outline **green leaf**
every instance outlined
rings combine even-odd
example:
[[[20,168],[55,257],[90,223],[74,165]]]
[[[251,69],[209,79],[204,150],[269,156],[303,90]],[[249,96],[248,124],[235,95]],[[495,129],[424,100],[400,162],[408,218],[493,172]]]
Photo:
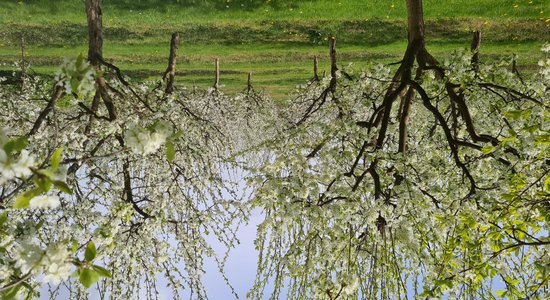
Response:
[[[89,288],[100,279],[100,278],[99,274],[95,271],[91,269],[84,269],[80,271],[80,275],[79,278],[81,283],[87,288]]]
[[[33,178],[34,183],[39,187],[41,191],[45,193],[49,191],[50,190],[53,183],[52,183],[51,179],[46,176],[38,176]]]
[[[501,197],[505,200],[509,201],[513,201],[516,197],[516,195],[512,194],[504,193],[506,194],[501,194]]]
[[[112,276],[110,271],[102,267],[97,265],[93,265],[92,268],[97,272],[99,276],[109,278],[113,277]]]
[[[54,180],[55,176],[53,172],[51,170],[41,169],[35,172],[46,177],[50,180]]]
[[[71,243],[72,248],[71,248],[73,253],[76,253],[78,251],[79,245],[77,241],[78,240],[74,240],[74,238]]]
[[[513,219],[515,220],[511,220],[511,224],[514,225],[519,225],[524,223],[524,221],[520,219]]]
[[[12,154],[12,153],[16,153],[26,148],[28,143],[28,142],[27,138],[23,137],[18,137],[20,138],[13,139],[8,142],[3,146],[4,150],[8,156]]]
[[[544,184],[544,190],[550,192],[550,176],[549,176],[545,179]]]
[[[166,153],[168,161],[172,162],[175,158],[175,155],[176,153],[174,144],[170,141],[167,141],[166,146]]]
[[[17,198],[14,203],[13,208],[18,209],[26,208],[29,206],[30,202],[31,199],[41,194],[43,189],[35,188],[24,193]]]
[[[0,216],[0,228],[6,221],[8,216],[8,212],[6,211],[4,211]]]
[[[504,113],[504,116],[508,118],[515,119],[516,119],[520,118],[523,112],[522,110],[515,110],[511,111],[508,111]]]
[[[68,194],[72,195],[73,193],[72,189],[64,182],[62,181],[54,181],[53,183],[56,188],[61,191],[67,194]]]
[[[487,154],[489,154],[493,152],[496,148],[497,147],[490,146],[486,146],[481,149],[482,153]]]
[[[535,138],[535,142],[537,143],[546,144],[550,143],[550,134],[544,134],[540,135],[536,135]]]
[[[78,268],[68,277],[75,278],[79,278],[80,276],[81,270],[82,269]]]
[[[85,257],[86,261],[91,261],[96,257],[97,251],[94,243],[92,242],[94,241],[90,241],[87,246],[85,252]]]
[[[56,171],[58,167],[61,160],[61,156],[64,149],[62,148],[64,147],[58,147],[53,153],[51,159],[52,171]]]
[[[528,126],[527,126],[522,129],[530,133],[534,133],[536,130],[540,129],[540,124],[534,124],[536,125]]]
[[[76,65],[77,69],[80,69],[80,65],[81,67],[84,61],[84,57],[82,53],[80,53],[76,60],[75,67]]]
[[[28,300],[32,300],[34,297],[39,298],[40,294],[38,292],[36,296],[34,292],[34,291],[30,285],[28,283],[24,282],[22,284],[27,290],[27,294],[25,298],[23,299]]]
[[[172,135],[170,138],[170,139],[175,140],[183,136],[184,134],[184,132],[180,130],[181,131],[178,131],[173,134]]]
[[[4,300],[9,300],[14,299],[18,292],[22,286],[22,284],[18,284],[10,289],[5,293],[3,294],[1,299]]]
[[[79,89],[80,81],[76,78],[74,77],[70,79],[70,83],[71,89],[74,93],[78,93],[79,91],[78,87]]]
[[[45,220],[40,220],[35,226],[35,227],[38,231],[41,227],[42,229],[43,223],[44,225]]]
[[[517,132],[512,128],[510,128],[509,127],[508,132],[512,137],[516,137],[517,136]]]
[[[516,137],[514,136],[510,137],[505,137],[500,139],[501,142],[506,143],[512,143],[516,141]]]
[[[510,283],[512,285],[517,285],[521,283],[521,280],[519,279],[514,279],[516,280],[511,280]]]

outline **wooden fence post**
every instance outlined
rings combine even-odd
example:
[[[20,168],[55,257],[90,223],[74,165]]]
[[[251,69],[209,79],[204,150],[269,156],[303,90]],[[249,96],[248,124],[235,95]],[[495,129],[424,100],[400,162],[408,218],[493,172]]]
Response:
[[[214,89],[217,91],[219,87],[220,73],[219,62],[219,58],[216,58],[215,61],[215,76]]]
[[[315,54],[313,62],[314,64],[314,74],[313,81],[319,81],[318,70],[318,58]]]
[[[329,38],[329,49],[331,65],[331,80],[329,88],[330,88],[331,92],[334,92],[336,87],[337,78],[337,74],[338,68],[337,68],[336,47],[336,37],[333,36]]]
[[[26,48],[24,35],[21,35],[21,62],[20,66],[21,70],[21,89],[23,90],[26,84],[27,74],[26,66],[27,66],[26,52]]]
[[[481,38],[481,34],[479,30],[477,30],[473,32],[473,37],[471,46],[472,58],[471,62],[473,70],[477,73],[479,70],[479,57]]]
[[[247,86],[247,93],[250,94],[250,92],[251,92],[253,88],[252,87],[252,73],[250,72],[248,73]]]

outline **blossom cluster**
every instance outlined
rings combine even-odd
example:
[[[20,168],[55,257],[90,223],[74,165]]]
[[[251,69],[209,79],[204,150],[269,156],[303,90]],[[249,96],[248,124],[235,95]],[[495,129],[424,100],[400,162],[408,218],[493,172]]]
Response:
[[[165,143],[167,138],[172,134],[172,130],[169,124],[162,122],[158,122],[149,128],[143,128],[135,125],[125,132],[125,140],[127,145],[134,153],[142,155],[147,155],[155,152]]]
[[[14,158],[10,153],[6,153],[5,147],[9,140],[7,136],[7,130],[0,127],[0,185],[1,185],[12,179],[17,178],[26,178],[32,174],[31,168],[34,164],[34,157],[29,154],[26,150],[21,151],[17,158]]]
[[[19,268],[23,274],[32,273],[37,274],[41,272],[45,273],[44,281],[49,283],[58,284],[69,277],[73,268],[71,261],[72,254],[64,243],[58,244],[51,244],[45,249],[40,248],[38,241],[26,238],[15,245],[14,256],[15,266]]]
[[[89,63],[80,55],[76,60],[72,59],[65,59],[59,70],[56,72],[55,80],[63,85],[66,94],[76,93],[81,98],[85,97],[95,89],[95,71]]]

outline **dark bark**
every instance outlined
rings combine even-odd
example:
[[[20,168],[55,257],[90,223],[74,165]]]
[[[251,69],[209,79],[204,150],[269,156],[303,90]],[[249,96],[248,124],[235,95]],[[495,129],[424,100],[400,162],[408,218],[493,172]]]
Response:
[[[173,86],[175,77],[176,69],[176,65],[177,53],[179,42],[179,34],[175,32],[172,36],[170,46],[170,53],[168,62],[168,66],[162,78],[166,81],[166,85],[165,94],[171,94],[174,88]]]
[[[102,31],[102,21],[101,0],[86,0],[86,8],[88,27],[89,42],[88,55],[88,59],[91,65],[97,68],[101,65],[103,44]]]
[[[336,47],[336,37],[331,37],[329,41],[329,50],[331,65],[331,79],[330,86],[329,88],[331,92],[334,92],[336,88],[337,78],[337,74],[338,68],[337,68]]]
[[[45,120],[49,113],[53,110],[56,103],[58,99],[62,97],[64,94],[64,88],[62,84],[58,82],[58,83],[55,84],[54,89],[46,107],[42,111],[39,115],[30,131],[27,135],[28,136],[35,135],[33,134],[37,133],[40,128],[42,124]]]
[[[481,34],[479,30],[473,32],[473,37],[471,46],[472,58],[471,62],[472,66],[472,69],[477,73],[479,70],[479,63],[480,57],[479,59],[480,52]]]
[[[116,119],[117,115],[114,103],[109,93],[109,89],[101,71],[101,65],[105,63],[103,57],[102,17],[101,4],[101,0],[86,0],[85,4],[87,17],[89,38],[88,59],[90,63],[95,69],[98,74],[99,74],[96,80],[96,87],[102,100],[108,111],[110,120],[112,121]],[[92,112],[97,113],[97,107],[96,110]]]
[[[251,93],[253,89],[252,82],[252,73],[250,72],[248,73],[247,82],[247,94],[250,94]]]
[[[319,81],[318,70],[318,57],[316,56],[314,56],[314,61],[313,59],[314,66],[314,70],[313,68],[314,74],[312,81]]]

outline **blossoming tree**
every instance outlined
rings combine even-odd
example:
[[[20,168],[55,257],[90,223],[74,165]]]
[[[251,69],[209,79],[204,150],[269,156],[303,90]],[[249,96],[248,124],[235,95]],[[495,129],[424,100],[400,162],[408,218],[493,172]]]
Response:
[[[231,144],[221,122],[225,106],[218,103],[224,96],[219,92],[216,97],[182,91],[169,94],[160,89],[162,82],[128,83],[117,68],[103,60],[102,51],[100,0],[85,1],[89,24],[90,44],[87,62],[81,55],[76,61],[67,61],[57,75],[52,89],[38,79],[28,81],[22,94],[8,88],[1,90],[0,100],[2,109],[0,120],[1,128],[10,128],[0,134],[1,186],[0,294],[6,299],[37,296],[42,283],[50,283],[49,298],[67,294],[72,298],[86,297],[91,286],[104,297],[134,299],[144,295],[154,299],[160,274],[164,277],[175,298],[185,295],[195,298],[206,298],[201,279],[205,257],[212,256],[222,271],[225,258],[216,254],[206,239],[216,241],[229,248],[236,242],[235,232],[238,221],[246,219],[245,208],[238,200],[233,181],[234,172],[226,167],[225,158],[231,153]],[[118,76],[112,80],[107,77],[111,68]]]
[[[445,62],[439,62],[427,51],[421,0],[408,0],[408,47],[396,70],[380,65],[361,71],[350,69],[338,70],[333,63],[331,76],[302,89],[283,115],[276,138],[267,143],[267,163],[254,170],[257,175],[252,181],[257,190],[252,204],[265,212],[267,219],[260,225],[256,245],[260,253],[257,278],[249,298],[261,299],[272,284],[271,297],[293,299],[390,299],[414,297],[489,298],[497,296],[543,298],[548,295],[550,241],[548,234],[550,180],[549,115],[549,59],[540,62],[540,71],[530,75],[521,75],[507,63],[481,65],[477,54],[456,53]]]
[[[81,57],[63,64],[52,85],[29,77],[22,93],[6,87],[0,93],[0,138],[0,295],[6,299],[35,297],[41,292],[53,297],[87,298],[92,285],[102,298],[124,299],[157,298],[160,277],[168,284],[174,298],[204,298],[208,296],[202,284],[205,257],[213,257],[222,273],[227,256],[216,254],[208,241],[216,240],[230,249],[237,241],[236,230],[254,208],[262,210],[266,219],[259,225],[256,246],[260,254],[257,277],[248,298],[338,299],[438,297],[444,294],[452,298],[500,296],[534,298],[547,296],[550,273],[548,223],[550,216],[550,120],[548,106],[550,78],[550,46],[545,46],[539,70],[523,76],[506,63],[483,64],[476,55],[457,52],[441,63],[429,54],[426,44],[421,0],[408,0],[408,47],[398,67],[378,65],[362,70],[336,67],[336,39],[330,39],[332,62],[330,76],[313,80],[296,91],[295,99],[287,105],[276,105],[250,87],[236,96],[226,96],[217,89],[201,92],[162,87],[163,81],[132,83],[102,55],[101,1],[86,0],[90,40],[88,60]],[[254,193],[250,199],[242,199],[240,171],[245,170]]]

